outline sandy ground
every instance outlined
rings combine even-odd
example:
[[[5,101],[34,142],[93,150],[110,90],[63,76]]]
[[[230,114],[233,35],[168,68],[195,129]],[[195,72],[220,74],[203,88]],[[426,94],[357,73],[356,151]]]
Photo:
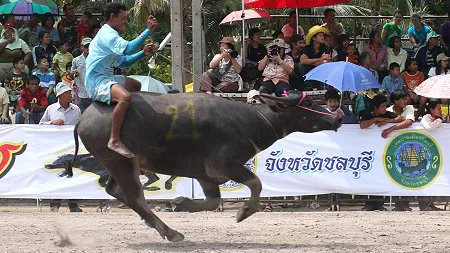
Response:
[[[235,222],[235,210],[227,210],[223,213],[205,212],[192,214],[156,212],[169,226],[185,235],[185,242],[173,243],[162,240],[154,230],[147,227],[133,211],[129,210],[112,209],[111,213],[96,213],[94,208],[84,208],[84,213],[69,213],[67,209],[62,207],[59,213],[51,213],[45,208],[41,213],[32,207],[0,207],[0,252],[106,252],[110,253],[137,252],[310,252],[450,252],[450,212],[422,212],[414,210],[413,212],[371,212],[351,211],[329,212],[324,211],[306,212],[260,212],[239,224]],[[66,235],[74,245],[62,247],[55,246]]]

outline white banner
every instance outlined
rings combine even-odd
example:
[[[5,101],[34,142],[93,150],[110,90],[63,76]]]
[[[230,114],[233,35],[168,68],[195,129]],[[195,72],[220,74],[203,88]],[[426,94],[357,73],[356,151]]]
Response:
[[[406,130],[394,132],[385,140],[381,136],[382,129],[375,127],[361,130],[358,125],[343,125],[338,132],[326,131],[312,134],[294,133],[279,141],[250,160],[246,166],[259,176],[263,184],[262,197],[310,195],[336,193],[370,195],[403,196],[450,196],[450,171],[445,169],[445,157],[450,157],[450,152],[444,144],[450,143],[450,126],[445,125],[431,132],[424,131],[419,123]],[[112,198],[103,190],[108,174],[82,147],[80,156],[72,178],[59,177],[74,151],[73,126],[0,125],[0,198],[62,198],[103,199]],[[172,178],[168,176],[149,173],[141,176],[147,199],[170,199],[181,196],[200,198],[204,196],[198,182],[185,178]],[[248,188],[234,182],[229,182],[221,186],[222,197],[227,198],[250,197],[250,192]]]

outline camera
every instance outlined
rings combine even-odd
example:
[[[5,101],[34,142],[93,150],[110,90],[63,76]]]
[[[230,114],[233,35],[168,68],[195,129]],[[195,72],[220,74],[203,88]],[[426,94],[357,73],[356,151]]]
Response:
[[[235,58],[239,57],[238,56],[238,52],[235,50],[230,49],[226,50],[226,51],[230,57]]]
[[[270,50],[270,54],[271,56],[275,56],[278,55],[278,47],[274,46],[276,47],[271,47]]]

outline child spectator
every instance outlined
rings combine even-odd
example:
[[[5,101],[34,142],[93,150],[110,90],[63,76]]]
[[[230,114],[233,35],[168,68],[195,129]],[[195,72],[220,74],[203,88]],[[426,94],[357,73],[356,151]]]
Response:
[[[91,22],[92,14],[89,12],[84,12],[79,23],[76,28],[77,36],[77,45],[81,45],[81,42],[83,38],[88,37],[88,38],[92,36],[91,33]]]
[[[5,87],[8,93],[10,102],[11,102],[17,111],[18,108],[18,100],[20,96],[21,92],[27,85],[29,80],[29,76],[25,72],[25,65],[23,57],[17,57],[13,59],[13,71],[6,76],[5,83]]]
[[[50,71],[49,70],[49,63],[47,59],[48,58],[42,57],[43,58],[39,59],[38,70],[33,73],[33,75],[37,76],[40,80],[40,87],[44,88],[46,92],[47,97],[49,101],[49,104],[54,104],[57,100],[56,96],[54,92],[54,88],[56,83],[56,78],[54,73]]]
[[[33,74],[30,78],[29,85],[22,90],[19,103],[20,109],[17,113],[15,119],[17,124],[24,124],[26,118],[30,117],[30,123],[35,124],[39,123],[48,105],[48,100],[45,89],[39,86],[40,81],[38,77]]]
[[[367,128],[375,124],[379,127],[383,126],[388,123],[399,123],[406,119],[402,115],[398,116],[393,112],[387,111],[387,99],[384,95],[380,94],[375,96],[372,100],[371,107],[370,109],[363,112],[361,116],[360,123],[360,128],[363,129]]]
[[[407,128],[412,125],[415,121],[414,111],[414,107],[412,105],[408,105],[407,102],[408,101],[407,94],[402,90],[393,91],[390,95],[390,100],[392,105],[386,111],[393,112],[397,115],[403,116],[404,120],[398,124],[390,127],[382,131],[382,137],[385,138],[393,131]]]
[[[57,78],[57,80],[67,71],[66,67],[67,63],[72,62],[73,58],[73,56],[69,51],[69,46],[70,46],[68,41],[63,40],[60,45],[59,50],[55,55],[53,59],[53,64],[52,69],[55,74]]]
[[[393,36],[391,39],[390,44],[390,48],[387,49],[388,64],[390,65],[393,62],[397,62],[400,66],[400,72],[403,72],[405,68],[406,61],[408,57],[408,53],[403,49],[401,48],[402,46],[401,38],[397,36]]]
[[[404,87],[408,92],[413,93],[414,93],[414,89],[419,85],[425,80],[424,74],[422,72],[418,71],[418,66],[417,59],[413,58],[407,60],[405,68],[406,68],[406,72],[405,70],[401,75],[402,78],[404,82]]]
[[[359,59],[358,61],[359,55],[359,53],[357,49],[355,44],[354,43],[350,43],[347,47],[346,54],[346,61],[355,64],[359,64]]]
[[[429,131],[433,130],[441,126],[442,124],[442,116],[441,105],[439,101],[430,101],[427,106],[427,112],[429,113],[423,116],[421,121],[420,121],[424,128]]]
[[[336,59],[336,61],[346,61],[347,53],[347,48],[350,43],[349,35],[343,34],[339,36],[338,41],[338,47],[336,48],[338,55]]]
[[[331,113],[342,119],[342,123],[345,124],[353,124],[357,123],[357,119],[356,118],[350,110],[344,105],[339,106],[340,102],[340,96],[337,90],[333,88],[329,87],[325,94],[326,107],[324,108],[326,109]]]
[[[448,62],[449,57],[447,57],[443,52],[436,57],[436,61],[437,63],[436,67],[432,67],[428,73],[428,77],[432,77],[438,75],[445,74],[449,74],[449,60]]]
[[[399,90],[403,90],[404,83],[403,80],[400,75],[400,66],[398,63],[394,62],[389,65],[389,68],[390,74],[383,79],[382,86],[381,88],[389,94],[390,94],[395,91]]]

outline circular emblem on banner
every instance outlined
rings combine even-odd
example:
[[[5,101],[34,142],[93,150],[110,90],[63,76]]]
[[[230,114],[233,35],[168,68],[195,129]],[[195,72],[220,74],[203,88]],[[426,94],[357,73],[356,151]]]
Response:
[[[223,184],[219,185],[220,190],[227,191],[234,191],[242,189],[245,186],[242,184],[231,180]],[[244,166],[247,169],[253,172],[254,173],[256,173],[257,163],[257,156],[254,156],[253,158],[248,161],[247,162]]]
[[[398,134],[389,141],[385,149],[383,156],[383,163],[385,171],[392,181],[403,188],[411,190],[418,190],[429,186],[436,180],[440,173],[442,168],[443,156],[440,148],[437,142],[430,136],[422,132],[416,131],[406,131]]]

